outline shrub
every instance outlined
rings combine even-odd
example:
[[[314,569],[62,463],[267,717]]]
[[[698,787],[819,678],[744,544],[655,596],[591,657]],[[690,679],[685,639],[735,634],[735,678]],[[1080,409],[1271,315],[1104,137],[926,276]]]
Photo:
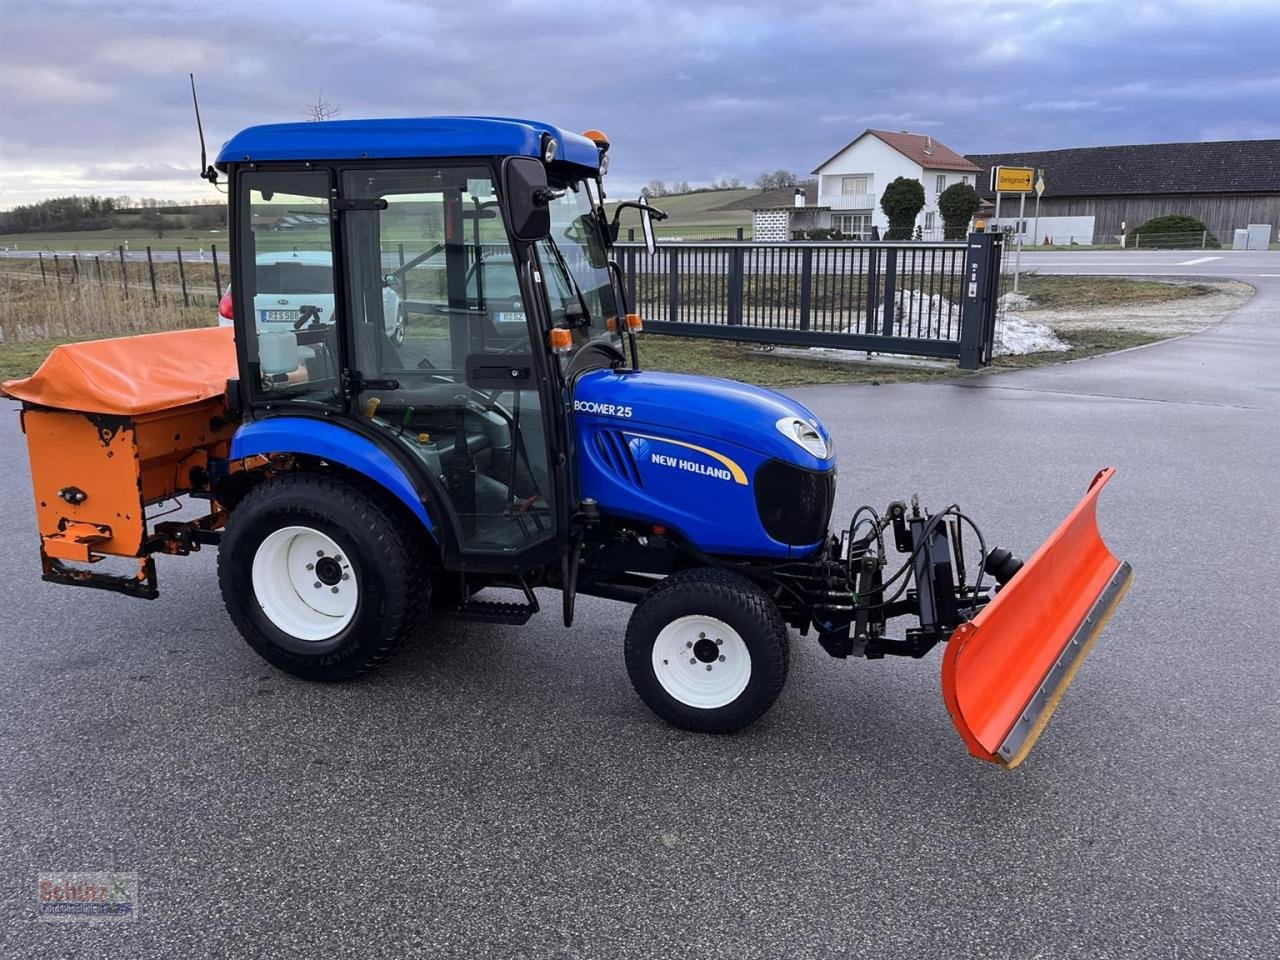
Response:
[[[880,204],[889,221],[889,228],[885,234],[884,240],[907,240],[911,237],[916,218],[925,205],[925,196],[922,184],[917,180],[900,176],[888,184],[883,191]]]
[[[1207,247],[1215,249],[1220,248],[1220,243],[1201,221],[1186,214],[1170,214],[1151,219],[1134,230],[1133,234],[1136,239],[1130,245],[1142,248],[1179,249],[1192,249],[1199,248],[1203,242]]]
[[[956,183],[944,190],[938,200],[938,207],[944,223],[944,240],[965,240],[970,222],[980,206],[981,202],[979,195],[973,186],[966,183]]]

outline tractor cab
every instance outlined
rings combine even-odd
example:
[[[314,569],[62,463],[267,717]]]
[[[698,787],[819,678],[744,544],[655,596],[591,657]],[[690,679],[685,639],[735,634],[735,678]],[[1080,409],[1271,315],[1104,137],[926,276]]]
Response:
[[[342,424],[393,458],[434,509],[432,519],[453,567],[535,566],[554,553],[568,511],[570,441],[564,396],[572,376],[586,368],[628,366],[626,311],[609,252],[614,233],[606,219],[601,175],[609,143],[543,126],[507,120],[465,119],[327,122],[318,138],[309,123],[248,128],[225,145],[217,164],[228,176],[235,253],[231,293],[239,353],[238,399],[248,421],[286,415]],[[260,291],[286,289],[291,257],[306,264],[309,301],[282,297],[278,305]]]

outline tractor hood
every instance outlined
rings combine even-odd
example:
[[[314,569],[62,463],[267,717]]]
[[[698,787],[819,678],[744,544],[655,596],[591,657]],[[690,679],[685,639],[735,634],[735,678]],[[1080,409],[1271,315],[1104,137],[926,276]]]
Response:
[[[619,429],[651,429],[665,436],[703,438],[712,441],[726,441],[764,457],[776,459],[810,470],[828,471],[835,468],[834,446],[828,431],[811,411],[797,401],[776,392],[730,380],[658,371],[627,371],[597,370],[583,374],[575,383],[573,404],[575,416],[611,420]],[[826,445],[827,457],[814,456],[778,426],[779,421],[799,418],[813,427]]]

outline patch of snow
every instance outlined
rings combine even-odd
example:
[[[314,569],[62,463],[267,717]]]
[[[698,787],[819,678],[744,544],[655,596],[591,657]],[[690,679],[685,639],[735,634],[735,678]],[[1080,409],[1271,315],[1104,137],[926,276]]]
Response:
[[[1026,296],[1020,293],[1009,291],[1001,296],[998,301],[998,309],[1002,311],[1028,309],[1031,305],[1031,300]]]
[[[1026,319],[1015,314],[1006,314],[997,331],[994,347],[994,353],[996,356],[1068,351],[1070,346],[1057,337],[1049,326]]]

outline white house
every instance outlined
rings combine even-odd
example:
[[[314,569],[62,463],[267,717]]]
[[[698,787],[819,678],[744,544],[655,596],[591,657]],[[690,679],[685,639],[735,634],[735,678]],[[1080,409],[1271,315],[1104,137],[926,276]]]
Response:
[[[948,187],[961,181],[976,187],[981,168],[929,135],[868,129],[812,171],[819,179],[817,207],[830,209],[830,225],[843,233],[865,239],[870,237],[872,225],[878,227],[881,235],[888,229],[888,221],[879,204],[880,193],[888,183],[900,176],[918,180],[924,187],[925,205],[916,221],[926,239],[942,239],[942,220],[937,208],[938,196]]]

